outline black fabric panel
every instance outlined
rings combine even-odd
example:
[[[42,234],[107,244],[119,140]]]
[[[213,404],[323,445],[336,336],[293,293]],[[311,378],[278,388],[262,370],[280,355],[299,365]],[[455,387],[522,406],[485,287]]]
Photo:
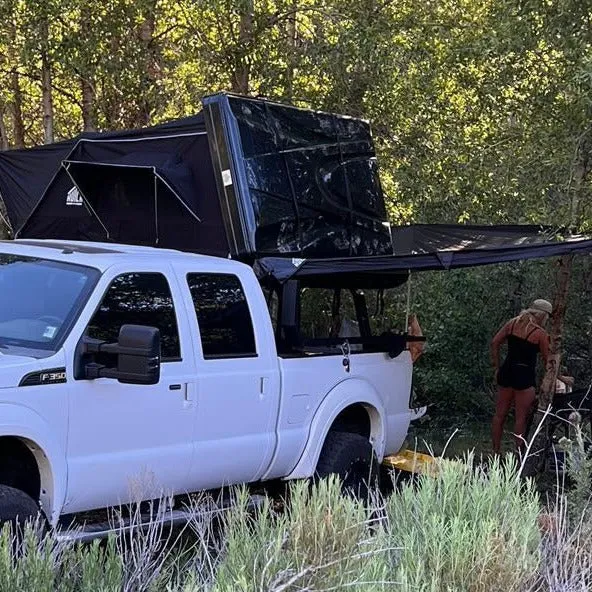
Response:
[[[448,224],[419,224],[392,228],[393,250],[395,255],[430,253],[476,249],[486,249],[512,247],[544,243],[555,238],[556,230],[551,228],[533,225],[470,225]]]
[[[14,231],[18,230],[22,227],[38,205],[44,193],[56,175],[62,178],[61,162],[66,158],[80,139],[100,139],[137,140],[154,136],[187,134],[205,131],[204,116],[200,114],[137,130],[127,130],[112,132],[82,134],[73,139],[58,143],[21,150],[0,151],[0,196],[5,204],[8,216]],[[49,220],[36,220],[32,227],[50,228]],[[57,181],[58,188],[66,186],[68,181],[62,179]],[[56,230],[61,224],[56,221]]]
[[[75,144],[76,140],[67,141],[31,149],[0,152],[0,195],[5,205],[8,217],[13,229],[18,230],[28,217],[50,183],[53,177],[59,170],[62,161],[69,153]]]
[[[337,278],[343,275],[358,277],[360,282],[373,278],[377,281],[389,282],[389,276],[400,279],[402,272],[413,271],[442,270],[487,265],[528,259],[558,256],[570,253],[592,253],[592,238],[583,235],[563,240],[549,240],[549,231],[541,233],[539,227],[527,226],[513,226],[489,227],[454,226],[446,227],[425,225],[412,230],[417,230],[415,242],[410,242],[403,248],[403,242],[394,243],[399,246],[399,255],[345,258],[313,259],[264,258],[258,261],[255,270],[261,279],[272,278],[282,283],[290,279],[321,277],[331,275]],[[445,246],[446,250],[426,251],[436,245]]]
[[[222,256],[228,255],[228,246],[221,216],[206,134],[153,138],[152,134],[144,133],[133,141],[109,140],[91,141],[83,138],[69,154],[66,166],[100,221],[85,206],[68,204],[67,195],[74,185],[64,167],[56,177],[36,210],[20,232],[18,237],[53,238],[84,240],[110,241],[166,247]],[[157,174],[158,216],[157,220],[154,200],[155,182],[154,170]],[[201,221],[190,214],[189,208]],[[158,222],[158,243],[156,228]]]

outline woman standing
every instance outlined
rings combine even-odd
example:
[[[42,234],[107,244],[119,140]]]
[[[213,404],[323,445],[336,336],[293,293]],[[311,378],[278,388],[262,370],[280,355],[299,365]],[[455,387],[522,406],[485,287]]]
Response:
[[[525,443],[524,434],[529,414],[535,401],[536,366],[537,356],[539,352],[546,367],[549,348],[549,337],[545,326],[552,312],[552,306],[547,300],[537,299],[528,309],[506,323],[493,338],[491,345],[492,358],[498,390],[496,410],[492,425],[493,451],[499,455],[504,422],[513,403],[515,408],[515,426],[514,431],[517,449],[521,449]],[[500,347],[507,340],[507,355],[500,368],[499,362]]]

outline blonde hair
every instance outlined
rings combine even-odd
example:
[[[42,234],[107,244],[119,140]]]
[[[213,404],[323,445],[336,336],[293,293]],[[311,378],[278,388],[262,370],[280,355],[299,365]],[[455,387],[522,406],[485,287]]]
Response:
[[[532,308],[528,308],[521,311],[517,318],[521,319],[527,315],[530,317],[529,322],[534,324],[542,329],[543,323],[548,319],[550,315],[546,312],[539,309]]]

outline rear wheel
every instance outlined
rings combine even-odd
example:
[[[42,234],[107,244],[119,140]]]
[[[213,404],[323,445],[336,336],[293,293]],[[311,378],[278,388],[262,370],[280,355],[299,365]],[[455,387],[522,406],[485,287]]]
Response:
[[[378,463],[372,446],[368,439],[358,434],[334,431],[329,433],[325,441],[317,466],[316,474],[319,479],[334,474],[338,475],[342,482],[342,488],[344,492],[362,499],[368,498],[369,492],[378,486],[380,473]]]
[[[4,485],[0,485],[0,529],[7,523],[11,524],[14,533],[18,536],[22,534],[24,527],[27,522],[33,522],[39,519],[39,506],[28,494],[18,489]]]

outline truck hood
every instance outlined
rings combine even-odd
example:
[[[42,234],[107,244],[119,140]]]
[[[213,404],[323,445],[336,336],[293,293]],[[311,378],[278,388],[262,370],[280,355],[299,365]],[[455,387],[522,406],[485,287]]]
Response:
[[[47,365],[45,360],[41,361],[32,357],[17,355],[5,354],[0,351],[0,389],[14,387],[18,386],[23,378],[28,374],[38,372],[46,368],[50,368],[54,365]]]

